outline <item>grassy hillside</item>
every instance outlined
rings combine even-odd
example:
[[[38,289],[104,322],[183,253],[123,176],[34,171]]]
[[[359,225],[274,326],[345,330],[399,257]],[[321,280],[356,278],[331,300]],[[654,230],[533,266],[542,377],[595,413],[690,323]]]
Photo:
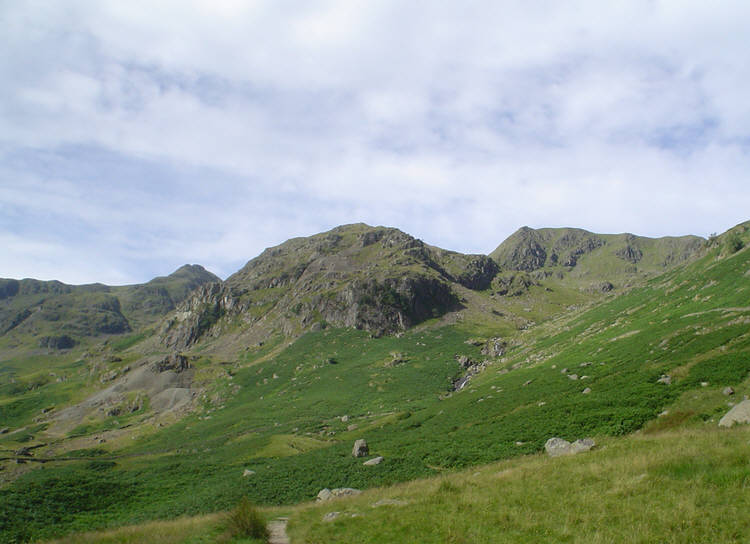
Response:
[[[67,392],[69,403],[97,390],[87,363],[71,360],[68,381],[39,384],[24,381],[25,393],[7,393],[0,408],[25,426],[0,435],[0,448],[9,455],[20,448],[39,445],[32,456],[45,461],[43,470],[30,470],[31,459],[19,466],[5,461],[2,473],[8,482],[0,491],[0,523],[7,543],[27,536],[49,537],[73,531],[202,513],[231,507],[244,495],[261,504],[291,504],[312,499],[321,488],[380,486],[537,452],[549,437],[577,438],[594,435],[600,441],[648,426],[653,432],[680,425],[713,426],[732,399],[749,393],[750,258],[748,224],[710,241],[704,257],[652,279],[643,286],[585,308],[554,314],[546,305],[555,300],[561,309],[570,292],[533,286],[517,297],[495,296],[491,286],[483,290],[455,288],[466,301],[457,315],[429,319],[402,334],[377,337],[361,329],[321,327],[296,339],[279,334],[230,352],[219,350],[223,335],[208,336],[185,352],[195,376],[196,410],[186,415],[151,412],[146,404],[131,412],[97,416],[65,434],[56,436],[55,410],[30,420],[25,401],[40,407],[73,383],[84,386]],[[534,326],[527,317],[495,328],[480,316],[512,309],[548,320]],[[366,437],[372,455],[384,455],[385,462],[370,468],[350,455],[353,441]],[[135,344],[120,351],[114,367],[135,363],[141,345]],[[736,395],[728,399],[721,390],[731,384]],[[454,391],[460,379],[472,375],[464,387]],[[115,353],[111,345],[102,347],[101,356]],[[658,380],[669,374],[671,385]]]
[[[357,497],[324,503],[307,503],[291,508],[270,508],[263,511],[269,520],[281,515],[289,516],[289,533],[293,543],[414,543],[574,542],[671,543],[694,542],[732,543],[745,541],[750,525],[744,512],[750,505],[747,492],[750,472],[744,452],[750,436],[750,426],[725,430],[695,424],[675,431],[643,433],[625,438],[605,438],[593,451],[573,457],[551,459],[540,453],[387,487],[374,488]],[[221,514],[157,522],[111,530],[78,534],[55,543],[132,544],[155,542],[193,544],[216,541],[223,534],[225,523]]]
[[[578,288],[592,292],[605,291],[636,285],[642,280],[662,273],[677,265],[691,261],[703,251],[706,241],[698,236],[667,237],[655,239],[627,234],[596,234],[582,229],[566,228],[552,228],[534,229],[522,227],[496,248],[490,255],[504,270],[522,272],[530,279],[538,281],[543,280],[551,284]]]

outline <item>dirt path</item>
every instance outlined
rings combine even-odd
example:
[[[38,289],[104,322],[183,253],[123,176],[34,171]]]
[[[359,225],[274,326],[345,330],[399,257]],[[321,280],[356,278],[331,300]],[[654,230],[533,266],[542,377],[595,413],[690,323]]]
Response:
[[[288,518],[284,518],[282,517],[268,523],[268,528],[270,536],[269,539],[269,544],[291,544],[288,535],[287,537],[286,529]]]

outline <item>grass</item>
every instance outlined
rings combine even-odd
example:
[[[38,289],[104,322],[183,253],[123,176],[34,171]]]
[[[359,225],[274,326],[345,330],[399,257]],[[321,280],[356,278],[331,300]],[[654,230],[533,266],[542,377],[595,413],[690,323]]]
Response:
[[[163,428],[140,417],[95,420],[75,431],[84,435],[110,428],[127,434],[101,446],[107,453],[96,462],[47,463],[42,470],[31,470],[0,490],[1,543],[27,538],[49,538],[80,530],[201,514],[233,507],[243,496],[260,505],[288,505],[312,499],[321,488],[383,486],[538,452],[550,435],[573,439],[593,434],[605,442],[645,427],[644,440],[681,427],[712,425],[729,407],[721,389],[731,384],[739,397],[750,392],[749,276],[750,252],[745,248],[721,258],[717,249],[696,262],[653,279],[644,286],[599,304],[512,333],[507,354],[491,363],[460,392],[449,393],[450,383],[462,373],[456,354],[483,361],[479,346],[465,343],[472,337],[511,334],[482,324],[479,312],[450,327],[431,322],[397,337],[372,338],[364,331],[328,328],[293,340],[276,337],[224,359],[198,345],[193,353],[203,389],[196,412]],[[14,365],[17,380],[0,385],[9,388],[0,403],[18,425],[28,425],[22,437],[30,445],[51,438],[31,423],[40,409],[80,396],[97,386],[96,375],[66,355],[58,361],[67,374],[64,382],[42,379],[44,359]],[[547,534],[533,524],[518,530],[518,538],[575,539],[575,522],[557,518],[561,532]],[[532,316],[545,316],[543,287],[534,286],[526,297],[505,301]],[[385,461],[373,468],[350,456],[353,440],[366,437],[372,455],[384,455]],[[460,541],[475,530],[445,517],[440,541]],[[450,477],[436,495],[445,499],[437,505],[458,516],[449,498],[466,487]],[[475,508],[521,509],[521,504],[500,502],[487,505],[479,501]],[[20,434],[0,435],[0,447],[12,451]],[[555,304],[562,305],[570,293],[556,292]],[[673,377],[671,386],[656,382],[663,373]],[[498,519],[478,517],[480,524],[498,524]],[[10,389],[33,384],[17,396]],[[551,506],[543,501],[531,506],[540,509]],[[141,346],[121,352],[124,359]],[[679,467],[664,477],[676,479]],[[567,487],[553,486],[563,497]],[[13,402],[29,402],[22,410]],[[519,519],[530,512],[518,510]],[[256,473],[243,477],[246,468]],[[698,526],[695,535],[706,536]]]
[[[306,503],[284,511],[290,518],[287,532],[296,544],[388,542],[394,544],[462,542],[469,543],[591,542],[595,543],[698,542],[726,543],[745,542],[750,523],[744,513],[750,505],[750,469],[745,451],[750,440],[750,425],[721,430],[714,425],[692,424],[668,431],[617,438],[597,437],[597,448],[574,457],[556,458],[535,454],[385,487],[373,488],[359,496],[322,503]],[[124,544],[159,542],[187,544],[219,541],[226,536],[225,514],[214,514],[74,535],[53,543]],[[278,509],[261,509],[263,519],[271,519],[280,513]],[[332,521],[324,518],[333,512],[338,512]]]
[[[727,543],[745,541],[750,522],[744,513],[750,505],[750,467],[745,453],[750,433],[748,426],[727,432],[714,429],[692,428],[663,434],[634,436],[624,439],[604,439],[596,450],[570,458],[551,459],[541,454],[466,470],[461,472],[368,491],[361,496],[298,510],[290,518],[289,533],[295,543],[404,543],[585,542],[589,543],[702,542]],[[324,516],[333,511],[341,512],[333,521],[324,521]]]

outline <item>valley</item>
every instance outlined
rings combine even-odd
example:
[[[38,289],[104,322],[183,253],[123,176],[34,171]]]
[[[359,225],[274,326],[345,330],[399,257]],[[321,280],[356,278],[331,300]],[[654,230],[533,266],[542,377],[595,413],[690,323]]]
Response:
[[[723,504],[740,509],[749,474],[746,456],[735,451],[747,442],[747,428],[718,429],[718,420],[750,391],[750,222],[709,240],[693,237],[651,239],[628,235],[599,235],[578,229],[521,229],[489,255],[465,255],[436,248],[395,229],[352,224],[270,248],[224,282],[196,265],[138,287],[75,286],[32,280],[2,280],[0,355],[0,542],[61,538],[68,534],[194,516],[198,532],[173,542],[212,542],[220,522],[212,513],[233,508],[243,496],[264,507],[269,516],[288,514],[291,542],[374,542],[379,534],[389,542],[666,541],[731,541],[746,528],[739,519],[712,534]],[[596,449],[573,458],[552,461],[540,453],[552,436],[596,439]],[[294,506],[313,500],[322,488],[374,489],[354,499],[342,499],[335,520],[322,522],[333,506]],[[352,443],[366,438],[371,457],[382,456],[383,462],[370,467],[351,455]],[[648,520],[635,512],[644,499],[667,505]],[[658,530],[677,509],[684,511],[671,540]],[[625,537],[633,523],[644,528],[645,541]],[[585,504],[587,515],[558,504],[561,493],[571,505]],[[612,526],[609,537],[596,531],[601,522]],[[702,451],[711,451],[709,465],[698,462]],[[384,499],[397,501],[375,509],[370,504]],[[539,510],[550,514],[543,520],[530,519]],[[692,507],[669,503],[677,495]],[[704,504],[706,517],[689,514]]]

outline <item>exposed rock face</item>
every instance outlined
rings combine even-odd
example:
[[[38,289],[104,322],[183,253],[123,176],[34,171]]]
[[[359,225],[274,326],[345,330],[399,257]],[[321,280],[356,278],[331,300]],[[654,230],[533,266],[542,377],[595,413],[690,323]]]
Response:
[[[178,309],[173,315],[162,324],[161,330],[162,342],[168,347],[176,349],[184,349],[194,343],[226,314],[235,310],[238,302],[229,289],[222,282],[216,282],[203,285],[196,290]]]
[[[724,427],[731,427],[735,424],[750,423],[750,400],[744,400],[736,405],[724,416],[723,416],[719,422],[719,426]]]
[[[46,336],[39,339],[39,346],[54,349],[60,350],[73,348],[77,343],[77,341],[68,335],[62,335],[58,336]]]
[[[355,441],[353,448],[352,454],[355,458],[360,457],[366,457],[369,453],[369,448],[366,441],[363,439],[359,439]]]
[[[595,446],[595,442],[589,438],[578,440],[571,444],[571,443],[561,438],[553,437],[548,440],[545,444],[545,450],[549,456],[554,457],[572,455],[590,450]]]

